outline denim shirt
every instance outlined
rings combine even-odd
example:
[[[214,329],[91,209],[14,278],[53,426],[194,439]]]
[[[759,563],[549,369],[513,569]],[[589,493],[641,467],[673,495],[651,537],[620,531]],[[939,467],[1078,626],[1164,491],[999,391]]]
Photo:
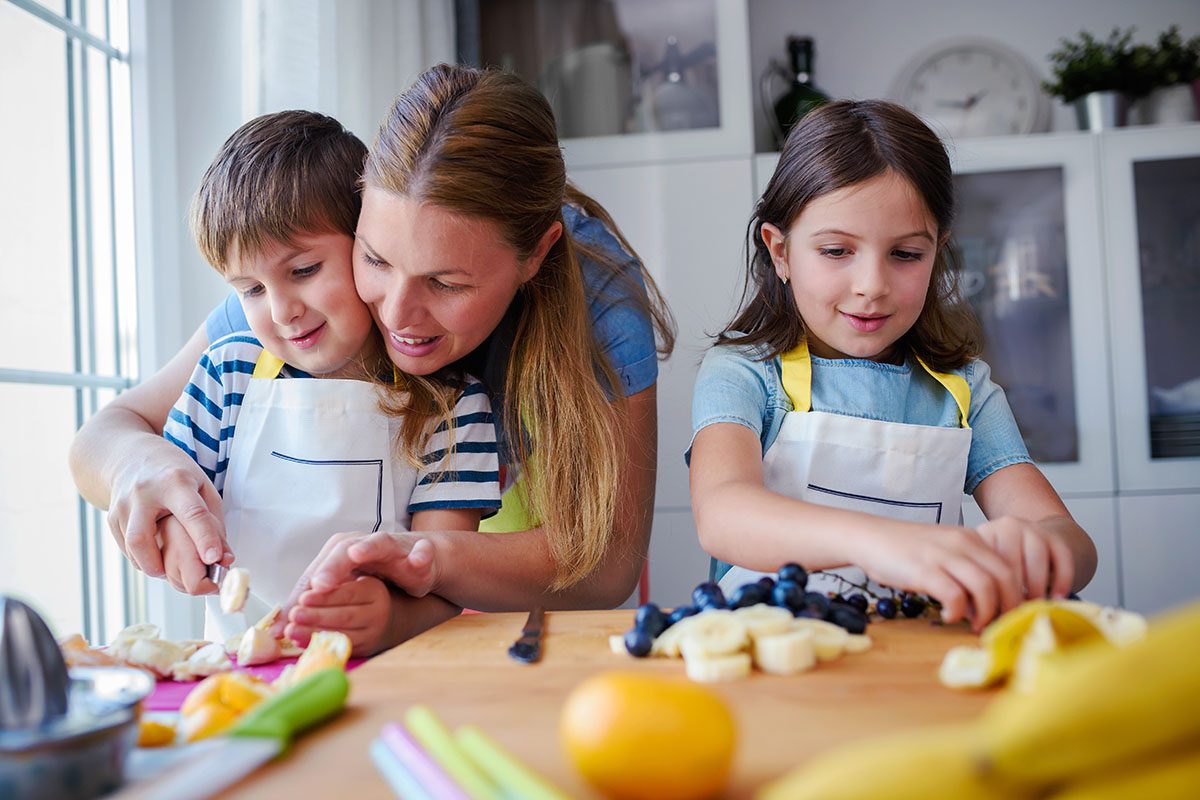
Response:
[[[826,359],[812,356],[812,410],[883,421],[943,427],[959,427],[959,412],[955,401],[946,389],[910,358],[902,366],[861,359]],[[782,385],[780,356],[762,362],[763,347],[712,346],[703,359],[695,384],[692,409],[693,437],[704,427],[718,422],[732,422],[749,428],[759,437],[764,455],[776,439],[785,414],[793,407]],[[954,372],[965,378],[972,394],[967,421],[973,431],[963,492],[970,494],[988,476],[1007,465],[1032,462],[1001,387],[991,381],[989,365],[977,358]],[[690,464],[691,444],[684,458]]]

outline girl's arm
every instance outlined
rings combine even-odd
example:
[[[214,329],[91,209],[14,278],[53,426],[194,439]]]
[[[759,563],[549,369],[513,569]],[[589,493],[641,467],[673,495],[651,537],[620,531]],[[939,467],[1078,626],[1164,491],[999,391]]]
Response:
[[[194,544],[192,554],[178,554],[185,572],[203,571],[203,564],[222,560],[227,549],[219,497],[201,468],[180,449],[163,438],[161,433],[171,408],[184,389],[208,342],[202,326],[167,364],[143,382],[118,396],[82,426],[71,444],[69,462],[78,490],[92,505],[109,509],[108,524],[117,544],[137,567],[154,578],[165,574],[157,537],[159,520],[174,515]]]
[[[1075,521],[1051,485],[1033,464],[1019,463],[999,469],[980,482],[973,494],[988,521],[978,527],[980,534],[998,551],[1020,576],[1027,597],[1065,596],[1086,586],[1094,575],[1097,564],[1097,552],[1091,539]]]
[[[355,571],[381,576],[412,595],[437,594],[456,605],[486,611],[527,610],[538,603],[550,609],[609,608],[619,605],[633,592],[646,560],[653,510],[657,448],[656,390],[653,386],[626,398],[623,452],[618,521],[605,558],[593,575],[564,590],[551,593],[548,588],[555,578],[555,565],[548,544],[549,532],[542,528],[510,533],[490,533],[448,530],[405,533],[345,534],[334,537],[301,579],[294,596],[308,584],[320,589],[344,583]]]
[[[694,438],[690,474],[693,509],[702,546],[711,556],[755,570],[770,571],[791,560],[813,570],[856,564],[877,582],[903,590],[925,592],[940,600],[947,622],[971,616],[977,628],[1021,600],[1014,571],[971,529],[910,523],[805,502],[772,492],[763,485],[761,445],[754,431],[738,423],[716,423],[703,428]]]

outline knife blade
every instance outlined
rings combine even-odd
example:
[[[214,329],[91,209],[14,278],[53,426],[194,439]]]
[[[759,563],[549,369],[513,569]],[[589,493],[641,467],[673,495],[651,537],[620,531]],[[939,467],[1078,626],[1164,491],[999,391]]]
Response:
[[[528,616],[520,636],[508,650],[508,654],[516,660],[525,663],[535,663],[541,659],[541,641],[543,633],[545,609],[540,606],[535,606]]]
[[[144,800],[167,797],[177,800],[200,800],[211,796],[249,774],[262,764],[286,752],[293,737],[334,715],[344,706],[349,687],[345,672],[337,667],[319,671],[286,690],[263,701],[256,706],[220,739],[204,741],[185,747],[160,774],[150,775],[113,796],[114,800]]]
[[[211,581],[219,587],[230,569],[224,566],[219,563],[215,563],[207,566],[207,578]]]

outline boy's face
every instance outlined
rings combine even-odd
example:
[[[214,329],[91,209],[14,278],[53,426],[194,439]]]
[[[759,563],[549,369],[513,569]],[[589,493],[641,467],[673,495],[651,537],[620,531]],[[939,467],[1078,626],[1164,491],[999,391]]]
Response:
[[[290,365],[311,374],[326,377],[362,377],[360,355],[372,335],[373,321],[367,308],[359,298],[354,286],[352,267],[353,238],[340,233],[321,233],[297,237],[292,244],[270,243],[260,253],[243,256],[233,254],[225,276],[230,285],[237,291],[251,329],[267,350]]]

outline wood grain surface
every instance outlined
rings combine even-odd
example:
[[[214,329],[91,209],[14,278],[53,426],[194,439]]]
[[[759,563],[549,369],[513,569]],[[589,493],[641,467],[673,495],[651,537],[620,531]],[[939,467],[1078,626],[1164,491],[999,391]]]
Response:
[[[367,746],[387,721],[400,721],[409,705],[424,703],[452,728],[469,723],[477,725],[572,797],[598,798],[573,769],[559,745],[558,718],[565,696],[586,677],[605,670],[624,669],[683,675],[682,660],[638,659],[611,653],[607,637],[631,627],[632,611],[548,612],[542,662],[525,666],[508,657],[505,650],[520,635],[524,614],[485,614],[462,616],[367,662],[351,674],[351,695],[343,715],[301,739],[290,753],[222,793],[222,798],[388,798],[394,796],[369,759]],[[939,626],[927,620],[873,621],[868,631],[875,645],[866,654],[850,655],[797,676],[771,676],[756,672],[749,679],[713,686],[732,706],[739,726],[738,750],[727,797],[751,798],[756,788],[828,749],[863,736],[976,717],[990,699],[990,693],[957,693],[939,685],[935,671],[949,647],[976,641],[964,626]]]

